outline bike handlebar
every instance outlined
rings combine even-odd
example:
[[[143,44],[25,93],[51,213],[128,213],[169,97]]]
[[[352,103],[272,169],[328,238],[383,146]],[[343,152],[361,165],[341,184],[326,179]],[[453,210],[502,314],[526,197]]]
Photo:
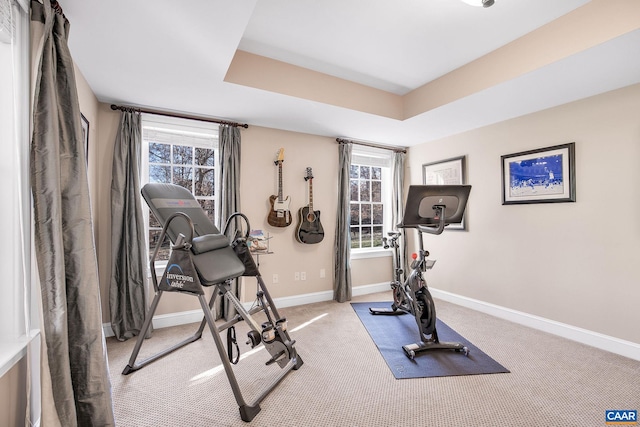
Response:
[[[436,216],[433,218],[438,218],[439,220],[437,227],[433,227],[422,225],[417,225],[417,229],[421,232],[425,232],[425,233],[438,235],[442,233],[446,225],[445,218],[445,205],[434,205],[433,208],[436,212]]]

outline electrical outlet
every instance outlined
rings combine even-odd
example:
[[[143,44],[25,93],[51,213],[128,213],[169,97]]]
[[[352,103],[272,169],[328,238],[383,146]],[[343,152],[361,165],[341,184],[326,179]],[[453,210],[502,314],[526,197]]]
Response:
[[[300,279],[304,281],[305,279],[306,281],[306,272],[301,272],[300,275]]]
[[[294,279],[295,281],[299,281],[300,279],[300,272],[295,272],[294,275]]]
[[[275,284],[279,283],[279,279],[278,274],[273,274],[272,281],[273,284]]]
[[[326,272],[324,268],[320,269],[320,274],[319,272],[320,278],[325,278],[326,276]]]

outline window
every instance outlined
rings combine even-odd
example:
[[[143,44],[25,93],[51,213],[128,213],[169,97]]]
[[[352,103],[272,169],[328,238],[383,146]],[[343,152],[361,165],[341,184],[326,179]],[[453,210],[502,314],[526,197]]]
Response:
[[[352,162],[350,168],[350,220],[351,246],[352,250],[383,250],[382,240],[385,230],[389,229],[391,213],[389,208],[391,199],[390,171],[391,151],[359,146],[354,146],[352,154]]]
[[[143,117],[142,131],[143,151],[142,185],[148,182],[171,183],[187,188],[199,202],[211,220],[215,224],[217,219],[215,209],[217,173],[216,162],[218,154],[218,127],[212,124],[187,120],[160,118]],[[153,254],[163,227],[147,207],[145,217],[145,225],[147,229],[149,255]],[[155,261],[166,261],[169,256],[169,242],[166,238]]]

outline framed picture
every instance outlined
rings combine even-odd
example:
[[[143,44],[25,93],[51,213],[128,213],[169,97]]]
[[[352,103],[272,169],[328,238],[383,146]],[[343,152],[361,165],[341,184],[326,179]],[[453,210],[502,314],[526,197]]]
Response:
[[[89,138],[89,122],[83,114],[81,114],[82,132],[83,141],[85,150],[85,154],[87,162],[88,162],[88,158]]]
[[[431,163],[423,164],[423,183],[426,185],[461,185],[465,183],[465,173],[466,159],[464,155],[457,157]],[[446,227],[445,230],[466,230],[466,226],[464,218],[460,224],[452,224]]]
[[[575,202],[575,142],[501,156],[502,164],[502,205],[513,204],[547,203],[560,202]]]

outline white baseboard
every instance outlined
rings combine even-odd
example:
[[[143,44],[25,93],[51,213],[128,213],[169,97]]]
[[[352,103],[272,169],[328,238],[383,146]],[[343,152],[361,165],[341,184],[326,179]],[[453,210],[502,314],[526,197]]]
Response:
[[[333,300],[334,294],[333,289],[330,291],[325,291],[313,293],[292,296],[288,297],[274,298],[274,302],[277,307],[288,307]],[[357,296],[380,292],[383,292],[390,289],[389,281],[382,283],[358,286],[352,288],[352,296]]]
[[[391,295],[391,289],[389,281],[381,283],[359,286],[352,288],[352,295],[357,296],[380,292],[388,291]],[[389,299],[392,299],[390,294]]]
[[[433,297],[516,323],[562,337],[636,360],[640,362],[640,344],[620,339],[595,332],[559,322],[474,299],[436,289],[430,287],[430,291]]]
[[[153,316],[152,325],[154,329],[158,329],[168,327],[198,322],[202,320],[203,316],[203,313],[201,309],[195,309],[197,310],[192,310],[167,314]],[[112,337],[114,334],[110,323],[103,323],[103,331],[105,337]]]
[[[203,317],[203,312],[199,309],[187,311],[153,316],[153,328],[157,329],[191,323],[200,322]],[[318,292],[278,298],[274,298],[275,305],[279,308],[288,307],[333,300],[333,291]],[[363,295],[390,290],[389,282],[383,283],[373,284],[353,287],[352,292],[353,296]],[[114,336],[110,323],[103,323],[103,330],[106,337]],[[244,303],[245,308],[249,309],[254,302]]]
[[[519,324],[549,333],[607,351],[640,361],[640,344],[620,339],[555,321],[515,310],[436,289],[430,288],[433,297]],[[202,310],[194,310],[154,316],[153,325],[155,329],[197,322],[201,321],[203,316]],[[333,300],[333,291],[318,292],[278,298],[274,299],[275,306],[281,308]],[[353,287],[352,295],[357,296],[386,291],[390,289],[388,282]],[[106,337],[114,336],[110,324],[104,323],[103,328]],[[246,309],[250,307],[252,303],[245,303]]]

